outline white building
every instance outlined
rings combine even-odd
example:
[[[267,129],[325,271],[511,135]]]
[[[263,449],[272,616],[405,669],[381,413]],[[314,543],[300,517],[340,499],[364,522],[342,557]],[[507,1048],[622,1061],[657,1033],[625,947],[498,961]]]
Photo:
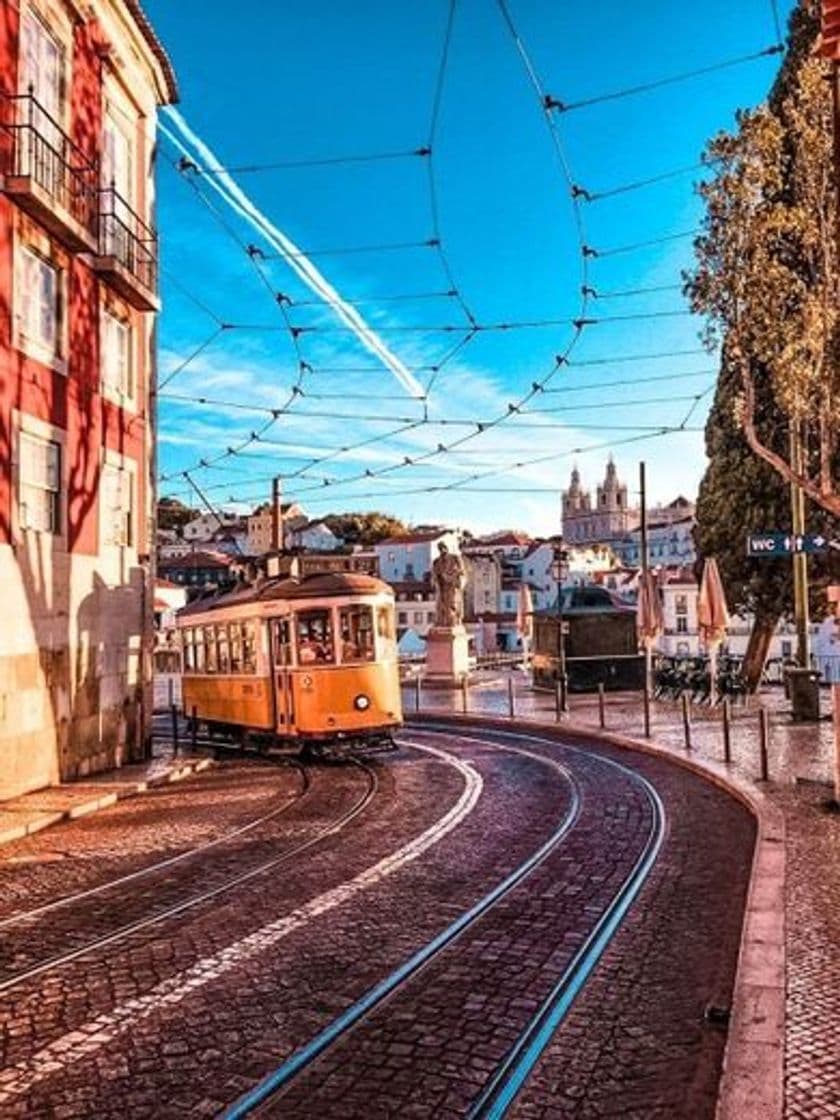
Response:
[[[241,519],[239,514],[222,510],[217,513],[204,512],[183,525],[182,532],[183,540],[189,543],[209,542],[219,528],[230,528],[239,524]]]
[[[320,552],[333,552],[343,547],[344,541],[334,534],[324,520],[308,522],[286,533],[286,546]]]
[[[398,641],[409,630],[413,630],[418,637],[425,638],[429,630],[434,624],[436,609],[435,596],[430,580],[411,580],[409,581],[389,581],[394,592]]]
[[[379,568],[381,579],[393,585],[401,582],[422,581],[431,575],[432,565],[438,554],[438,546],[442,541],[452,553],[460,553],[459,533],[455,530],[437,529],[396,535],[374,545],[373,549],[379,558]]]

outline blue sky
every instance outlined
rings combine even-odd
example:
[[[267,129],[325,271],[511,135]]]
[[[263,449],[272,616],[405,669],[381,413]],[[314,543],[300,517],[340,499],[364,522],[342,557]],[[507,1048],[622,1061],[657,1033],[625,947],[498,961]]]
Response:
[[[581,316],[581,234],[551,133],[495,0],[459,0],[431,158],[412,154],[429,142],[435,86],[447,17],[448,1],[312,0],[240,0],[235,9],[220,0],[147,0],[146,7],[176,66],[193,156],[199,139],[226,168],[383,153],[387,159],[231,172],[252,205],[313,262],[333,290],[352,304],[408,378],[390,370],[271,248],[269,239],[215,193],[207,176],[175,170],[179,149],[162,135],[158,191],[162,255],[161,380],[160,447],[161,491],[187,498],[186,469],[218,505],[251,505],[267,496],[275,472],[313,516],[345,509],[383,509],[415,522],[445,521],[478,530],[510,525],[545,534],[558,529],[559,492],[576,461],[587,485],[600,480],[610,448],[632,489],[639,459],[646,459],[652,501],[695,492],[704,467],[702,432],[688,430],[644,440],[653,428],[679,426],[701,392],[686,429],[702,427],[712,395],[714,359],[699,353],[626,362],[625,356],[697,350],[699,323],[687,315],[677,284],[692,255],[690,237],[612,255],[608,251],[696,228],[700,214],[692,172],[578,206],[584,241],[600,254],[589,261],[588,283],[598,294],[569,356],[539,394],[501,425],[478,431],[549,374],[576,335],[568,320]],[[567,104],[761,50],[776,41],[770,0],[708,0],[697,6],[650,0],[631,9],[621,0],[587,5],[511,0],[510,10],[546,91]],[[696,163],[707,138],[765,95],[779,59],[765,58],[650,92],[553,115],[570,178],[591,193],[605,192]],[[533,322],[550,325],[478,332],[435,376],[426,403],[411,394],[426,387],[435,367],[466,335],[468,312],[482,325]],[[434,237],[428,164],[432,165],[443,253],[425,243]],[[461,446],[414,461],[467,435]],[[264,254],[255,263],[244,249],[250,243]],[[292,300],[291,308],[274,302],[279,291]],[[367,252],[321,252],[387,245]],[[461,298],[451,296],[447,265]]]

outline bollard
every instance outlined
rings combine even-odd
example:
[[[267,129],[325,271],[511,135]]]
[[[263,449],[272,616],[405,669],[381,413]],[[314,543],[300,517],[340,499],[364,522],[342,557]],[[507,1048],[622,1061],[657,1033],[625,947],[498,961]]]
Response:
[[[651,738],[650,694],[646,683],[643,692],[643,708],[644,734],[646,738]]]
[[[515,716],[515,699],[513,678],[509,675],[508,680],[508,704],[509,718],[513,719]]]
[[[179,753],[178,720],[178,711],[175,704],[171,703],[170,708],[172,727],[173,753],[173,757],[177,757]]]
[[[167,684],[168,684],[168,702],[170,709],[174,704],[174,678],[171,676],[169,676]]]
[[[722,712],[723,724],[724,762],[728,764],[731,762],[731,720],[730,699],[726,696],[723,700]]]
[[[561,681],[558,677],[555,683],[555,717],[557,722],[560,722],[562,718],[563,706],[563,693]]]
[[[765,707],[761,707],[759,713],[759,735],[760,757],[760,780],[765,781],[769,781],[768,747],[769,743],[770,728],[769,713]]]
[[[462,707],[463,714],[467,714],[468,710],[468,680],[465,674],[461,679]]]
[[[685,744],[685,750],[692,750],[691,735],[691,726],[689,706],[689,695],[685,692],[681,693],[682,714]]]
[[[599,723],[601,729],[606,728],[605,688],[603,683],[599,683],[598,688]]]
[[[195,751],[197,746],[197,734],[198,728],[197,709],[194,705],[191,712],[191,746],[193,751]]]
[[[415,711],[419,713],[421,705],[421,678],[419,672],[415,678]]]

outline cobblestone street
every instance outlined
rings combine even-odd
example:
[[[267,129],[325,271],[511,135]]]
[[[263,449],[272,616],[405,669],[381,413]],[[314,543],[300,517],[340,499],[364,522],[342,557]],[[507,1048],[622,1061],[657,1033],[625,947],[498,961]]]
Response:
[[[369,765],[305,767],[240,761],[3,848],[0,872],[4,881],[0,1109],[4,1116],[92,1117],[218,1115],[546,845],[558,829],[570,828],[517,885],[265,1108],[274,1116],[463,1116],[637,860],[652,818],[636,774],[652,781],[665,807],[664,845],[638,901],[540,1061],[516,1107],[522,1116],[602,1116],[628,1105],[622,1115],[712,1117],[725,1035],[703,1023],[707,1004],[728,1004],[753,839],[750,818],[737,804],[699,780],[654,759],[633,759],[633,772],[614,769],[626,754],[503,739],[478,732],[470,738],[407,729],[403,750]],[[709,838],[702,851],[689,841],[696,832]]]

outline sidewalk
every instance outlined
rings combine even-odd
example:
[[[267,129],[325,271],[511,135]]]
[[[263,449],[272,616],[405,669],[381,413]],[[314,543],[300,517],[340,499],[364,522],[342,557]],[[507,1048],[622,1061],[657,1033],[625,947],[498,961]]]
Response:
[[[22,838],[59,822],[88,815],[123,799],[141,794],[147,790],[180,780],[214,765],[207,756],[173,756],[170,743],[155,743],[155,756],[147,762],[128,765],[65,784],[50,787],[0,802],[0,846]]]
[[[759,820],[759,833],[745,921],[718,1120],[828,1120],[840,1117],[840,818],[824,811],[832,792],[833,726],[828,718],[817,725],[792,725],[780,689],[732,710],[730,765],[723,764],[722,712],[705,708],[690,710],[690,749],[686,749],[681,705],[671,702],[651,702],[651,740],[644,740],[641,696],[627,693],[606,693],[604,734],[626,745],[661,753],[702,772],[750,802]],[[514,681],[514,706],[516,719],[557,725],[554,695],[532,691],[523,672],[508,673],[479,674],[466,697],[469,713],[498,719],[509,717],[509,679]],[[561,726],[584,735],[601,735],[598,696],[572,694]],[[421,691],[421,712],[462,713],[464,700],[461,692]],[[761,781],[759,705],[769,714],[768,782]],[[412,683],[403,690],[404,712],[409,719],[415,710],[416,692]],[[829,712],[829,697],[822,694],[823,710]]]

